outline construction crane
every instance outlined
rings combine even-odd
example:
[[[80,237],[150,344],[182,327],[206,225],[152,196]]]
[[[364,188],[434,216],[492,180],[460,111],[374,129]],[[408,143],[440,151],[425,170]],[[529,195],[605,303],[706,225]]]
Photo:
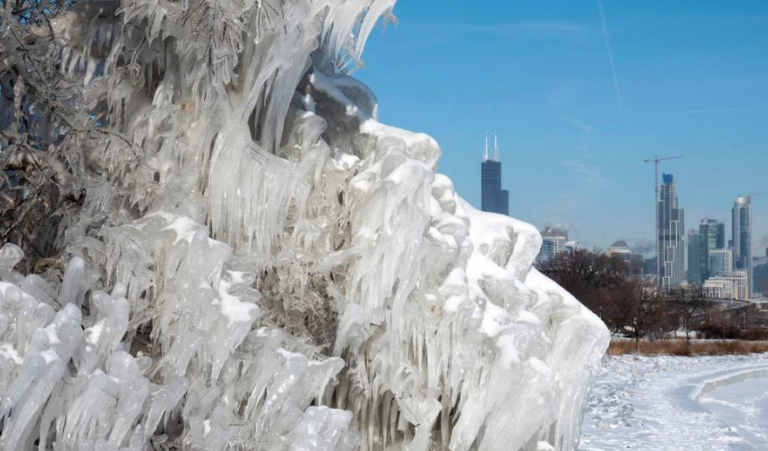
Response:
[[[659,209],[658,205],[659,199],[659,180],[658,173],[659,163],[663,161],[682,159],[683,156],[664,157],[660,158],[657,154],[653,158],[645,159],[644,163],[654,163],[655,167],[655,198],[654,202],[655,216],[655,232],[656,254],[656,273],[658,276],[660,269],[660,260],[659,237]],[[662,283],[659,279],[656,283]]]

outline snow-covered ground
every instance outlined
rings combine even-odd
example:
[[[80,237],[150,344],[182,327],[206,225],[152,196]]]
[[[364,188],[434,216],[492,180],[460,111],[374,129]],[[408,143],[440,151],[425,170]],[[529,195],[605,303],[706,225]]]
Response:
[[[581,446],[582,451],[611,451],[620,449],[705,451],[768,450],[768,354],[747,356],[703,357],[637,357],[633,356],[607,357],[593,387],[585,410]]]

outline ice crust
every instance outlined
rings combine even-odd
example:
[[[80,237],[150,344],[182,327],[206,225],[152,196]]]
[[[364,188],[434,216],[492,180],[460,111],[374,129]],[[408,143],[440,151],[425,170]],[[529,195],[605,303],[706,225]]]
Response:
[[[23,254],[13,243],[0,249],[0,446],[1,450],[140,450],[145,449],[347,451],[358,450],[565,450],[577,447],[584,394],[608,342],[606,327],[569,294],[531,267],[542,243],[536,228],[508,217],[477,211],[457,195],[449,178],[435,172],[441,149],[431,137],[380,124],[375,95],[345,72],[360,65],[365,41],[379,17],[390,20],[394,0],[185,1],[125,0],[99,2],[100,15],[80,4],[52,24],[65,30],[64,66],[84,77],[83,111],[107,105],[103,118],[116,132],[82,140],[82,164],[89,168],[82,213],[68,225],[63,269],[25,276],[14,271]]]

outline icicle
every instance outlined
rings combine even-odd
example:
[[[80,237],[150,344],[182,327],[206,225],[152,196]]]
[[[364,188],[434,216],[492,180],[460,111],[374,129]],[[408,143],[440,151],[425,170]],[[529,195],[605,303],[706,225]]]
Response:
[[[63,304],[67,304],[71,303],[77,306],[78,308],[82,306],[85,293],[84,278],[85,263],[82,258],[76,257],[69,262],[66,269],[59,298]]]

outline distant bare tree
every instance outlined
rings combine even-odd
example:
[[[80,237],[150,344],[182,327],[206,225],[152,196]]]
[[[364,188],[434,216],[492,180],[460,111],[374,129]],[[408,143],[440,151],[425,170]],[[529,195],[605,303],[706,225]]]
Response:
[[[625,283],[627,271],[627,263],[616,257],[613,257],[601,252],[582,250],[577,250],[573,252],[559,254],[553,259],[543,264],[541,268],[542,272],[555,279],[562,286],[572,292],[582,289],[592,289],[615,288]]]
[[[737,332],[736,328],[733,323],[732,319],[722,305],[715,304],[711,306],[705,307],[704,312],[706,319],[704,323],[698,326],[698,330],[703,333],[704,337],[710,339],[716,338],[720,339],[724,339],[729,335],[731,335]]]
[[[696,285],[675,289],[667,294],[670,304],[681,320],[686,336],[686,344],[690,344],[690,333],[692,329],[692,321],[695,316],[703,312],[707,305],[706,298],[701,287]]]
[[[664,328],[663,320],[667,309],[664,296],[657,288],[654,284],[645,283],[636,280],[631,282],[633,288],[630,296],[627,297],[626,301],[622,306],[625,310],[625,314],[633,330],[635,342],[635,352],[638,352],[639,344],[641,339],[658,330]]]
[[[634,296],[634,285],[629,275],[627,263],[619,259],[600,252],[585,250],[578,250],[572,253],[561,254],[552,260],[541,265],[540,270],[555,281],[581,301],[585,306],[601,317],[608,327],[615,332],[620,332],[627,325],[626,310],[623,306]]]

